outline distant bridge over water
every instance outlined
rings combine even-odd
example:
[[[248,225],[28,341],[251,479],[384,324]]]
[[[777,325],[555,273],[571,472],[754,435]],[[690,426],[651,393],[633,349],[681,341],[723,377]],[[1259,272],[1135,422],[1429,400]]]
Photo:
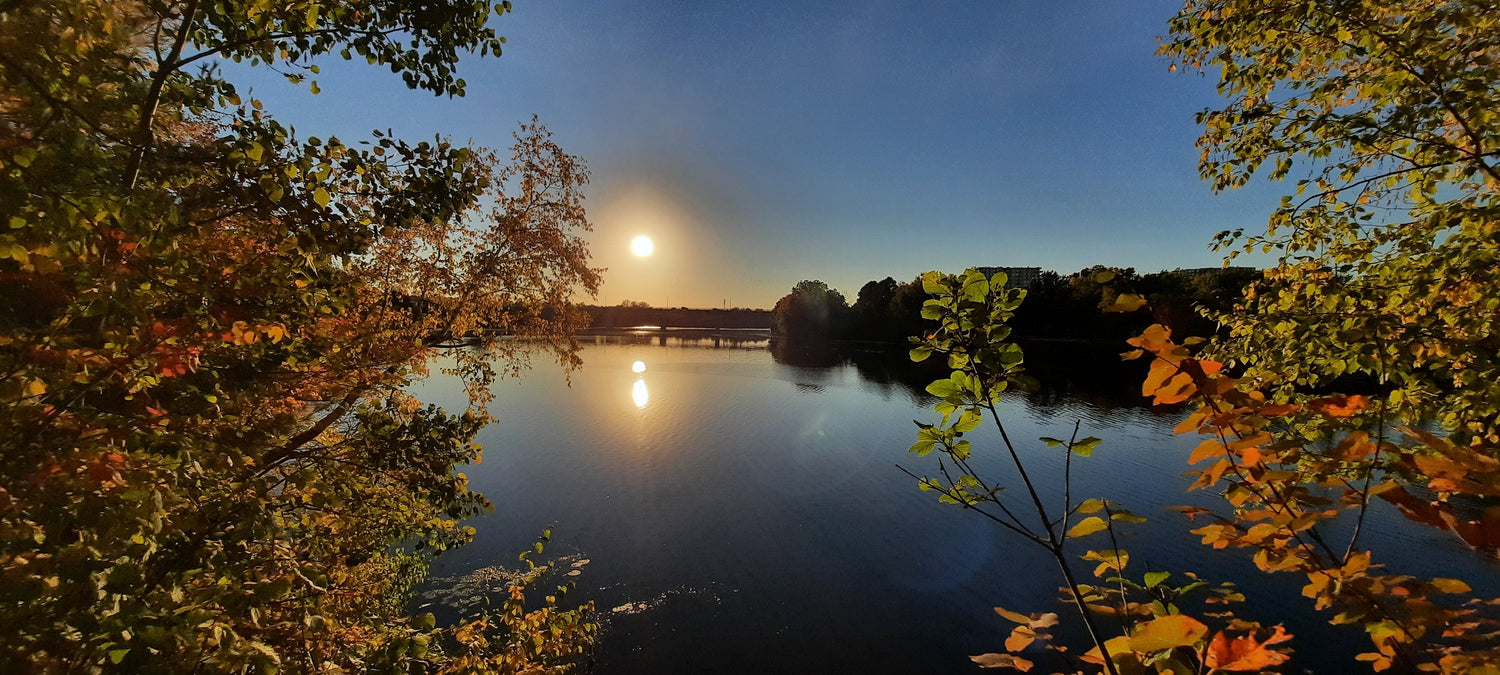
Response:
[[[616,306],[604,307],[584,307],[591,317],[591,328],[639,328],[648,327],[662,329],[686,328],[697,329],[769,329],[771,324],[771,311],[758,309],[697,309],[675,308],[625,307]]]

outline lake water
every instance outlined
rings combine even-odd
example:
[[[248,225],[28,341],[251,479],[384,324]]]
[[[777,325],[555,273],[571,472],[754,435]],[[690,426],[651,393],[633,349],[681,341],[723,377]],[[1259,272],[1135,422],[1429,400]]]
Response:
[[[826,354],[770,351],[765,340],[622,336],[584,338],[583,365],[567,382],[558,370],[541,365],[521,379],[498,382],[493,409],[502,421],[482,431],[484,462],[465,469],[475,487],[489,496],[497,509],[469,522],[479,530],[477,542],[439,557],[432,574],[452,580],[492,566],[510,566],[545,527],[554,532],[544,558],[587,559],[577,597],[596,601],[605,624],[594,673],[976,673],[967,655],[1001,650],[1010,625],[991,611],[997,605],[1025,612],[1057,611],[1062,641],[1083,645],[1077,617],[1056,599],[1060,579],[1049,555],[987,521],[919,490],[897,464],[920,475],[937,472],[937,455],[919,458],[905,451],[915,439],[913,420],[936,421],[919,372],[899,353]],[[1198,439],[1171,434],[1183,413],[1139,406],[1138,385],[1113,356],[1077,346],[1028,346],[1028,361],[1045,390],[1005,401],[1002,420],[1051,500],[1060,507],[1062,455],[1034,441],[1041,436],[1068,436],[1077,420],[1081,435],[1105,439],[1093,457],[1073,463],[1073,495],[1110,498],[1151,519],[1121,543],[1132,552],[1132,577],[1151,569],[1196,572],[1215,581],[1235,580],[1253,597],[1239,614],[1271,624],[1284,622],[1297,637],[1298,667],[1310,672],[1346,672],[1367,642],[1362,634],[1328,627],[1298,593],[1305,579],[1259,576],[1244,556],[1205,548],[1170,504],[1218,505],[1213,494],[1186,493],[1185,460]],[[1495,568],[1451,538],[1408,524],[1380,503],[1363,541],[1401,570],[1469,579],[1481,593],[1498,591]],[[982,471],[1025,494],[1000,459],[989,424],[972,437]],[[457,409],[463,400],[453,381],[437,377],[416,387],[419,397]],[[1102,539],[1077,542],[1074,551],[1108,547]]]

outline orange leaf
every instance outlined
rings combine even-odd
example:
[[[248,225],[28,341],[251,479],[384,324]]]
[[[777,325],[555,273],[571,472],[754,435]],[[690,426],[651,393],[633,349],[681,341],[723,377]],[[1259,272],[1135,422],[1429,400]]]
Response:
[[[1154,324],[1146,329],[1138,336],[1127,340],[1128,344],[1154,352],[1160,351],[1171,347],[1170,337],[1171,333],[1170,329],[1160,324]]]
[[[1226,452],[1225,446],[1218,438],[1212,438],[1204,441],[1193,451],[1188,460],[1188,464],[1195,464],[1205,460],[1214,458],[1220,456]]]
[[[1228,671],[1258,671],[1281,664],[1289,658],[1286,654],[1268,649],[1267,646],[1285,641],[1293,637],[1281,626],[1277,626],[1273,635],[1264,642],[1256,641],[1253,636],[1230,639],[1221,631],[1216,634],[1209,644],[1204,661],[1205,666]]]
[[[1159,388],[1153,392],[1155,396],[1153,403],[1157,405],[1167,405],[1187,401],[1198,390],[1191,376],[1186,373],[1178,373]]]
[[[1203,407],[1196,411],[1177,425],[1174,429],[1174,434],[1182,434],[1200,429],[1208,419],[1212,418],[1213,410],[1208,407]]]
[[[1349,434],[1337,447],[1341,459],[1352,461],[1358,460],[1376,451],[1376,445],[1371,442],[1369,433],[1362,431],[1356,431]]]
[[[1345,418],[1353,416],[1365,408],[1367,404],[1367,398],[1361,395],[1340,395],[1331,397],[1316,399],[1308,402],[1308,407],[1315,412],[1326,417],[1337,418]]]
[[[1289,404],[1270,404],[1259,409],[1259,414],[1265,417],[1283,416],[1300,409],[1300,406]]]
[[[1026,626],[1017,626],[1005,640],[1005,648],[1011,652],[1019,652],[1032,643],[1037,637],[1036,633]]]
[[[1155,360],[1151,365],[1147,377],[1142,384],[1142,396],[1152,396],[1161,386],[1178,373],[1176,366],[1165,361]]]

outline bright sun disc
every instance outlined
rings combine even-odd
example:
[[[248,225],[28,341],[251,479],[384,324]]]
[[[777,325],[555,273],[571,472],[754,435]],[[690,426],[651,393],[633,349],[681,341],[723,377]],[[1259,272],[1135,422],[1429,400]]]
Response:
[[[651,255],[654,250],[654,245],[652,239],[644,234],[633,239],[630,246],[632,253],[642,257]]]
[[[640,360],[636,360],[632,365],[632,371],[636,373],[640,373],[644,372],[647,368],[645,362]]]

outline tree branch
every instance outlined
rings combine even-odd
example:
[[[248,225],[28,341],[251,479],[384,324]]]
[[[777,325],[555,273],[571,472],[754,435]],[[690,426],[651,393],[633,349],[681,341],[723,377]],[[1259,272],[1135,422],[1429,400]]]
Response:
[[[143,106],[137,133],[137,145],[126,167],[124,186],[126,191],[133,190],[138,179],[141,167],[146,154],[153,143],[153,127],[154,117],[159,106],[163,88],[168,77],[182,65],[177,62],[186,43],[198,10],[199,0],[188,0],[188,5],[174,40],[173,46],[166,60],[159,63]]]

